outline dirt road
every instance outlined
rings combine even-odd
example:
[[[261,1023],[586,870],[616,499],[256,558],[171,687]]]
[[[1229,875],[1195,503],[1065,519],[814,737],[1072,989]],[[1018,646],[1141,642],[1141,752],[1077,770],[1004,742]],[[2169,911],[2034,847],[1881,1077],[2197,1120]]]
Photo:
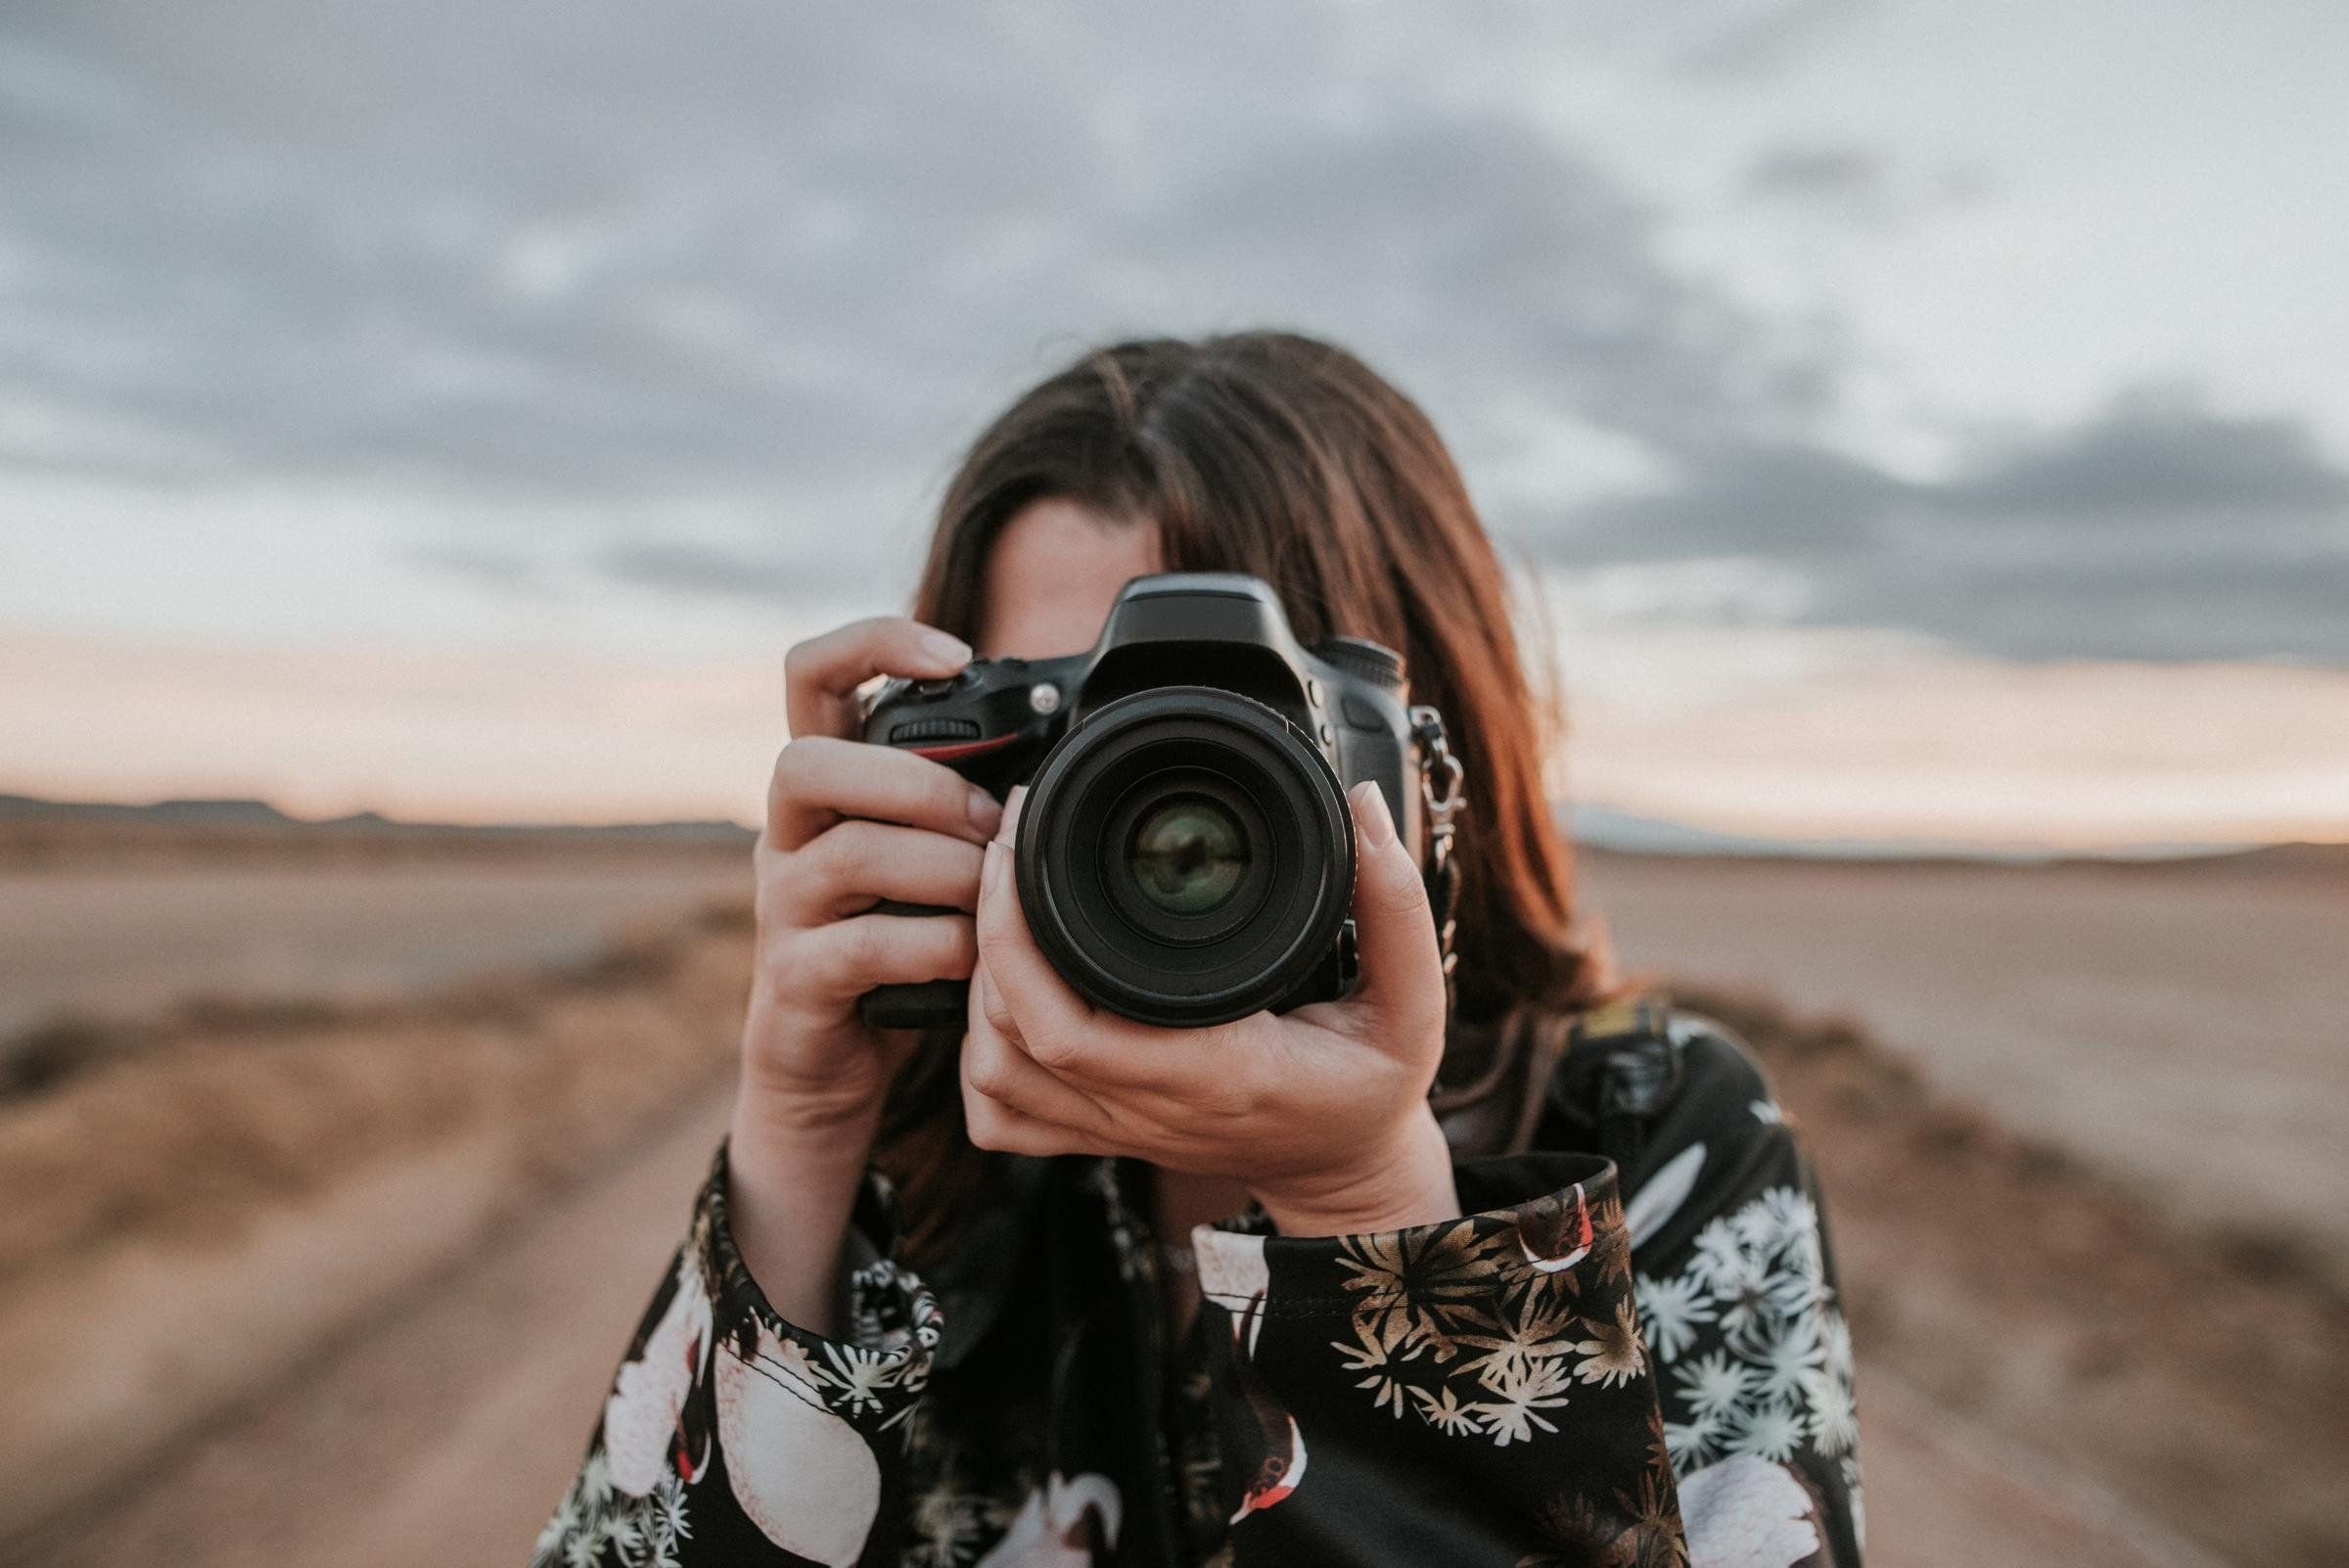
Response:
[[[19,1562],[66,1568],[280,1568],[291,1563],[361,1568],[522,1564],[543,1517],[567,1486],[595,1419],[607,1380],[682,1227],[725,1118],[723,1095],[699,1100],[608,1169],[509,1226],[463,1266],[420,1282],[419,1288],[157,1465],[144,1483],[89,1506],[84,1523],[28,1544]]]
[[[379,1568],[518,1565],[577,1459],[617,1356],[680,1228],[723,1118],[722,1098],[698,1102],[617,1163],[494,1238],[470,1265],[441,1273],[170,1455],[141,1484],[93,1504],[79,1523],[24,1545],[23,1568],[273,1568],[298,1562]],[[2121,1509],[2090,1481],[1973,1428],[1912,1388],[1864,1365],[1861,1386],[1870,1562],[1880,1568],[1981,1568],[1981,1564],[2062,1562],[2077,1568],[2215,1568],[2215,1560]]]

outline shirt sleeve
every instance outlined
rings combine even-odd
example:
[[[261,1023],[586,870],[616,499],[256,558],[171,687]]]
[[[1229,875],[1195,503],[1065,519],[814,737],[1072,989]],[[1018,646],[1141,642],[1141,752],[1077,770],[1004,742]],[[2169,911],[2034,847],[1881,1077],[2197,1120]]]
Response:
[[[1745,1045],[1718,1024],[1685,1012],[1673,1019],[1682,1066],[1681,1086],[1628,1166],[1626,1203],[1643,1341],[1654,1365],[1693,1568],[1731,1563],[1860,1568],[1864,1536],[1853,1353],[1820,1184],[1801,1136]]]
[[[532,1565],[555,1565],[848,1564],[895,1558],[883,1535],[898,1511],[906,1425],[922,1403],[944,1323],[934,1295],[915,1275],[885,1258],[874,1237],[887,1235],[885,1191],[868,1172],[850,1233],[838,1338],[813,1334],[777,1314],[742,1263],[727,1222],[725,1149],[722,1144],[696,1204],[690,1230],[646,1312],[615,1379],[580,1471],[535,1543]]]
[[[1259,1214],[1194,1231],[1230,1563],[1236,1566],[1427,1562],[1517,1568],[1592,1564],[1684,1564],[1685,1544],[1652,1364],[1638,1326],[1630,1240],[1613,1164],[1595,1155],[1541,1153],[1455,1161],[1463,1218],[1393,1231],[1317,1238],[1270,1235]]]

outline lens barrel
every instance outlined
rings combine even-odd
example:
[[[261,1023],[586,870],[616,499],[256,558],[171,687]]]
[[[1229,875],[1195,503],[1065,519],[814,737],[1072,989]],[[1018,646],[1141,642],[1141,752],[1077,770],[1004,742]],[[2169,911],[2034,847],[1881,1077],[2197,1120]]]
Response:
[[[1039,947],[1076,991],[1092,1002],[1138,1021],[1166,1027],[1193,1027],[1227,1021],[1277,1003],[1297,991],[1336,945],[1351,902],[1355,851],[1342,787],[1327,760],[1280,714],[1261,703],[1218,687],[1170,685],[1117,698],[1080,720],[1058,744],[1030,788],[1019,824],[1015,868],[1026,917]]]

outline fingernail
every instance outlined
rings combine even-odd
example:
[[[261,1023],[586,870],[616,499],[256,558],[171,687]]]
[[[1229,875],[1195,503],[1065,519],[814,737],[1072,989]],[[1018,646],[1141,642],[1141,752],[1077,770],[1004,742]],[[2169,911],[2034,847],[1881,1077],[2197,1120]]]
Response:
[[[984,847],[981,891],[983,899],[992,899],[997,894],[1001,878],[1001,867],[1008,854],[999,841],[991,840]]]
[[[1007,795],[1004,805],[1001,830],[998,836],[1008,842],[1016,830],[1016,826],[1027,792],[1028,785],[1014,785]]]
[[[973,656],[973,649],[961,639],[942,630],[931,628],[925,630],[920,640],[920,649],[926,657],[959,668],[969,663]]]
[[[1365,780],[1352,790],[1358,833],[1365,847],[1372,852],[1383,850],[1394,840],[1394,825],[1383,794],[1374,781]]]
[[[970,793],[967,809],[972,824],[984,837],[991,838],[995,833],[1003,815],[1003,807],[987,791],[974,787]]]

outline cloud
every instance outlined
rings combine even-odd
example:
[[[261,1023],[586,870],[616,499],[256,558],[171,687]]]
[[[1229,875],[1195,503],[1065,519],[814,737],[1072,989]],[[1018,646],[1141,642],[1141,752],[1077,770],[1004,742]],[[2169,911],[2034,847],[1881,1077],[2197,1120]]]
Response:
[[[2215,511],[2284,517],[2349,508],[2349,476],[2324,461],[2302,424],[2279,417],[2232,418],[2210,414],[2184,390],[2161,389],[2125,395],[2100,419],[2050,438],[2016,445],[1985,460],[1979,471],[1945,487],[1946,499],[1959,509],[1990,516],[2030,517],[2051,513],[2130,519],[2149,512]]]
[[[610,577],[622,582],[675,594],[766,602],[792,599],[805,589],[805,580],[789,562],[750,558],[734,552],[674,541],[641,541],[614,546],[602,554],[599,565]]]
[[[2083,425],[1983,451],[1942,482],[1911,482],[1850,457],[1800,444],[1727,449],[1695,458],[1663,492],[1590,503],[1561,520],[1546,541],[1555,558],[1585,568],[1735,558],[1795,570],[1810,591],[1774,595],[1785,622],[1912,627],[1960,645],[2016,658],[2293,659],[2349,664],[2349,476],[2325,461],[2297,422],[2215,414],[2175,389],[2130,394]]]
[[[1008,389],[1094,337],[1281,322],[1353,342],[1437,404],[1469,449],[1508,450],[1478,414],[1496,387],[1672,446],[1804,413],[1818,380],[1779,371],[1770,330],[1660,261],[1642,204],[1552,131],[1499,103],[1479,104],[1389,67],[1392,80],[1299,92],[1315,68],[1358,46],[1338,18],[1246,10],[1187,28],[1111,14],[1070,30],[958,9],[900,23],[704,0],[652,28],[611,0],[530,1],[402,27],[395,10],[290,36],[276,5],[235,0],[197,23],[142,8],[134,25],[57,7],[12,23],[40,58],[122,84],[129,110],[93,127],[0,147],[12,269],[1,274],[0,375],[39,389],[64,417],[158,429],[240,471],[574,495],[724,491],[775,507],[816,485],[913,495]]]
[[[450,577],[505,594],[541,598],[554,593],[544,562],[517,551],[455,543],[415,545],[399,552],[407,564],[429,573]]]
[[[1017,389],[1102,337],[1281,324],[1344,341],[1412,392],[1445,432],[1499,532],[1568,564],[1759,561],[1777,584],[1753,614],[1916,626],[1998,650],[2343,653],[2321,599],[2338,576],[2343,480],[2291,420],[2226,420],[2186,401],[2136,400],[2073,431],[1987,449],[1950,478],[1920,483],[1831,443],[1826,433],[1858,371],[1833,320],[1779,320],[1675,264],[1666,214],[1524,95],[1481,90],[1527,50],[1506,20],[1398,22],[1391,32],[1325,10],[1237,7],[1188,16],[1099,11],[1073,23],[1016,10],[787,14],[742,0],[682,0],[654,23],[618,0],[527,0],[432,14],[392,4],[291,23],[282,0],[226,0],[196,13],[115,0],[32,1],[0,20],[0,83],[23,86],[0,143],[0,466],[221,490],[262,483],[400,496],[484,520],[453,547],[379,532],[375,558],[515,594],[610,585],[690,601],[808,602],[881,579],[897,584],[956,452]],[[1770,69],[1848,13],[1840,0],[1704,0],[1638,24],[1635,50],[1715,76]],[[1864,143],[1790,140],[1746,164],[1748,192],[1788,207],[1913,201],[1890,157]]]
[[[1886,178],[1885,161],[1879,153],[1851,145],[1795,145],[1771,148],[1755,161],[1744,178],[1748,191],[1767,197],[1869,201],[1881,194]]]

